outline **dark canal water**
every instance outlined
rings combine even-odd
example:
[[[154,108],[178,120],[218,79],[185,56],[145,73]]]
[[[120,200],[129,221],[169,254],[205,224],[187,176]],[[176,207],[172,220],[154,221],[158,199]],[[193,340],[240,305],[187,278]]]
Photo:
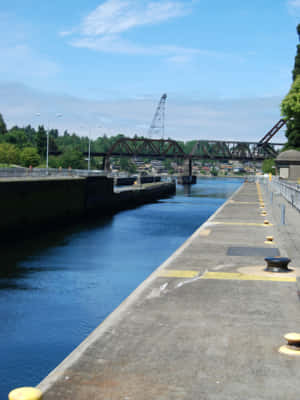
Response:
[[[204,179],[191,188],[191,193],[185,193],[184,188],[179,186],[176,197],[122,212],[108,218],[66,229],[58,233],[48,232],[34,240],[19,242],[10,247],[2,245],[1,252],[0,285],[0,398],[5,400],[10,389],[21,386],[35,386],[61,361],[152,272],[186,240],[241,184],[241,179]]]

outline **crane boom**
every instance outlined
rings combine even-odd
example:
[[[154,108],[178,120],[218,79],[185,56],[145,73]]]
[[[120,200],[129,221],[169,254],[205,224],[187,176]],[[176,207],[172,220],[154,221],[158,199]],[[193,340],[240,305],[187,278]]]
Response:
[[[153,134],[159,135],[162,139],[164,138],[165,124],[165,107],[167,96],[167,94],[163,94],[156,109],[155,113],[148,132],[149,137],[151,138]]]

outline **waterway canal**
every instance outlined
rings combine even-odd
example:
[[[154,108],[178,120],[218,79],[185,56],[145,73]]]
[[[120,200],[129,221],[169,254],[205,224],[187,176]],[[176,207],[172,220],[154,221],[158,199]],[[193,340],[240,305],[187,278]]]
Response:
[[[57,233],[46,232],[38,238],[15,243],[10,247],[2,245],[1,252],[0,287],[0,398],[5,400],[9,391],[15,387],[36,385],[61,361],[109,314],[152,272],[186,240],[241,184],[241,179],[200,179],[198,184],[193,186],[190,193],[186,192],[182,186],[178,186],[176,197],[119,213],[111,217],[66,229]]]

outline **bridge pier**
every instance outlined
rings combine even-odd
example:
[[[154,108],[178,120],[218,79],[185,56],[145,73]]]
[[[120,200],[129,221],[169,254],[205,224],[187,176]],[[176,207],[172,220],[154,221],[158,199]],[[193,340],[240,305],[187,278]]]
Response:
[[[189,185],[196,184],[197,180],[197,177],[194,175],[192,175],[192,158],[187,158],[189,159],[185,159],[184,164],[184,171],[182,176],[179,176],[177,180],[178,184]]]
[[[110,170],[110,161],[109,157],[104,156],[103,159],[102,165],[102,169],[107,172],[111,171]]]

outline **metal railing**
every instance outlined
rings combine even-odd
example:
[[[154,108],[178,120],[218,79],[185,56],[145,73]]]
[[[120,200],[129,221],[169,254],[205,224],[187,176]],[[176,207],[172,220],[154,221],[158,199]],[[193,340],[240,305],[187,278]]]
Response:
[[[263,184],[273,192],[280,195],[285,199],[295,208],[300,212],[300,185],[294,182],[284,181],[278,177],[273,176],[270,182],[268,177],[265,177],[257,177],[258,181]]]
[[[275,192],[281,195],[294,207],[299,211],[300,211],[300,185],[296,183],[292,182],[285,182],[280,179],[277,177],[273,177],[271,183],[270,181],[270,185],[274,191]]]
[[[68,176],[70,177],[81,176],[106,176],[106,173],[103,171],[72,169],[51,168],[45,169],[47,168],[0,168],[0,178],[20,178],[18,177],[26,178],[49,177],[53,176],[58,177],[64,177]]]

